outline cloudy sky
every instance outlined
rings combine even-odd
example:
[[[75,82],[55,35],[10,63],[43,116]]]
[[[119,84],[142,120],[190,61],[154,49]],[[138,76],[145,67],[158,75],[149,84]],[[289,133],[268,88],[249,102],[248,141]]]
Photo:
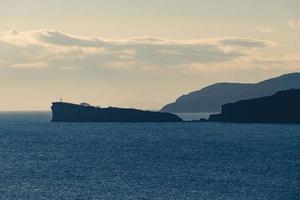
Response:
[[[49,110],[50,102],[58,100],[61,96],[64,100],[77,103],[88,102],[95,105],[106,106],[134,107],[149,109],[156,109],[184,94],[216,82],[226,81],[235,82],[254,82],[286,73],[300,71],[300,0],[150,0],[88,0],[0,0],[0,110]]]

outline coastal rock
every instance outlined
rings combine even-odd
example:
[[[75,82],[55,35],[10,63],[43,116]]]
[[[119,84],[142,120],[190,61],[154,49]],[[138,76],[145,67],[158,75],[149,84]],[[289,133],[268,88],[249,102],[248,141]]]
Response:
[[[51,107],[52,111],[52,122],[179,122],[184,121],[175,114],[158,112],[146,111],[139,110],[135,109],[117,108],[114,107],[102,108],[91,106],[85,103],[80,105],[70,103],[60,102],[53,102]]]

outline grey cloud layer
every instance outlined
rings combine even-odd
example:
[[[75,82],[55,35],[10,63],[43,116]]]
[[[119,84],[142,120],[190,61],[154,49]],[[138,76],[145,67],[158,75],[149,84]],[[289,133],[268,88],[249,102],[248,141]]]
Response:
[[[2,66],[19,67],[114,67],[115,64],[119,67],[125,67],[132,66],[136,67],[151,66],[176,66],[197,63],[203,64],[216,63],[220,63],[234,60],[246,55],[245,49],[248,50],[270,46],[271,42],[245,38],[222,38],[201,40],[183,41],[166,40],[154,38],[139,38],[123,40],[108,40],[97,38],[79,37],[53,30],[38,30],[40,31],[17,32],[13,31],[9,32],[0,33],[0,63]]]
[[[249,48],[260,48],[270,46],[274,45],[273,44],[272,42],[259,40],[251,39],[232,38],[226,38],[228,39],[224,39],[220,40],[220,44],[225,45],[238,47]]]

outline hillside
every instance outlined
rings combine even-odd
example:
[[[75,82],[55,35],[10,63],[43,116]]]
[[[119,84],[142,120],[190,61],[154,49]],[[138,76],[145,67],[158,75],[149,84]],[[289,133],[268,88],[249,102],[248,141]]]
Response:
[[[282,90],[287,90],[293,88],[300,88],[300,73],[290,73],[292,74],[287,74],[260,82],[247,84],[243,83],[217,83],[204,88],[186,95],[180,97],[173,103],[166,105],[160,110],[164,112],[183,113],[190,113],[209,112],[216,113],[221,111],[221,106],[224,104],[238,101],[244,99],[258,98],[259,97],[268,96]]]
[[[252,99],[237,101],[239,102],[226,104],[222,106],[222,113],[220,114],[211,115],[209,121],[224,122],[231,122],[254,123],[300,123],[300,117],[299,119],[300,111],[300,89],[290,89],[292,90],[280,91],[275,94],[270,96]]]

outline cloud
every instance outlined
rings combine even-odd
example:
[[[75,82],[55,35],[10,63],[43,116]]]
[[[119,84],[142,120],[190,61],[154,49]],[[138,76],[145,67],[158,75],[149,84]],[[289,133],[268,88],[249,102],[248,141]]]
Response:
[[[300,19],[296,19],[294,20],[290,20],[288,21],[288,25],[292,28],[296,28],[300,27]]]
[[[257,29],[258,32],[265,33],[275,33],[278,32],[273,29],[274,28],[269,27],[261,27]]]
[[[249,38],[225,38],[219,41],[220,44],[226,46],[230,46],[244,48],[261,48],[271,46],[273,46],[275,43],[269,41],[257,40]]]
[[[105,42],[100,40],[101,39],[93,38],[87,38],[75,36],[65,33],[59,31],[51,30],[53,31],[47,30],[49,31],[45,30],[46,31],[42,31],[36,32],[36,36],[38,40],[42,41],[41,42],[59,45],[68,46],[90,47],[96,47],[103,46],[106,44]]]
[[[298,53],[293,53],[295,54],[284,55],[277,57],[268,56],[256,55],[251,57],[250,62],[255,65],[255,64],[264,66],[265,67],[279,67],[289,69],[298,69],[299,71],[300,63],[300,54]]]
[[[298,53],[284,55],[278,56],[266,55],[258,53],[253,53],[253,54],[233,60],[228,62],[222,63],[213,63],[208,66],[204,64],[199,63],[195,63],[183,66],[178,70],[182,70],[182,73],[191,75],[194,74],[202,74],[210,72],[213,73],[220,73],[220,69],[223,72],[228,71],[232,71],[232,73],[238,72],[240,70],[246,70],[250,72],[261,71],[282,71],[282,73],[287,73],[290,71],[300,71],[300,54]]]
[[[25,32],[9,31],[0,33],[0,65],[5,66],[19,68],[68,68],[103,67],[115,69],[129,68],[142,69],[165,67],[174,67],[195,64],[215,64],[233,61],[239,59],[248,55],[251,50],[268,47],[274,45],[274,42],[253,39],[249,38],[220,38],[193,40],[169,40],[157,38],[133,38],[122,40],[111,40],[99,38],[83,37],[76,36],[56,30],[38,30],[36,31],[23,31]]]

